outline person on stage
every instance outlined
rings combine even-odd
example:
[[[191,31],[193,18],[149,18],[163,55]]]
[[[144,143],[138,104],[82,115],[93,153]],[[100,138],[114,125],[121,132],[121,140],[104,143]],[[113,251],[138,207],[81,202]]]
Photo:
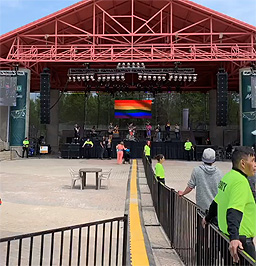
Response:
[[[170,138],[171,126],[169,122],[168,121],[165,127],[166,133],[166,140],[169,140]]]
[[[77,123],[76,125],[75,123],[74,130],[74,142],[77,143],[79,142],[80,136],[80,128]]]
[[[151,135],[152,127],[150,123],[148,121],[146,124],[146,136],[150,141],[151,139]]]

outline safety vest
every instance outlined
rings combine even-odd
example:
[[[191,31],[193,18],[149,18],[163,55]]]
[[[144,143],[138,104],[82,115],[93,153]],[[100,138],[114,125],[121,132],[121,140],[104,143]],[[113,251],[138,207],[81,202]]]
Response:
[[[84,145],[91,145],[92,148],[93,146],[93,142],[91,141],[85,141]]]
[[[150,147],[147,145],[145,145],[144,150],[144,152],[146,156],[150,156]]]
[[[23,147],[26,147],[26,149],[29,145],[29,141],[28,140],[24,140],[23,143]]]

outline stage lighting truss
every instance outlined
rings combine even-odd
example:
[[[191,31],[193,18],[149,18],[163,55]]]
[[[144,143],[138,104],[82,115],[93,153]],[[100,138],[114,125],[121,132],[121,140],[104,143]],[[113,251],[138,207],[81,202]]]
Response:
[[[116,82],[125,81],[125,73],[112,73],[106,74],[108,73],[104,74],[101,73],[97,74],[97,79],[95,79],[99,82],[111,82],[109,81]]]
[[[176,81],[182,82],[180,81],[188,82],[186,81],[191,82],[193,82],[191,81],[196,82],[197,80],[197,76],[199,75],[195,74],[181,73],[169,73],[169,77],[168,80],[171,81],[178,82]]]
[[[145,69],[144,63],[118,63],[117,68],[105,69],[73,68],[69,69],[68,76],[68,81],[72,82],[86,82],[84,83],[93,82],[98,82],[102,83],[106,82],[108,83],[123,82],[126,80],[126,74],[131,75],[137,75],[139,82],[149,82],[147,81],[156,82],[197,82],[197,75],[194,68],[149,68]]]
[[[75,82],[79,82],[83,81],[84,82],[95,81],[94,74],[95,73],[89,73],[85,75],[81,74],[68,75],[68,81],[71,82],[71,81]]]
[[[166,78],[167,74],[151,73],[138,73],[138,80],[141,81],[166,81]]]
[[[117,69],[145,69],[145,65],[144,63],[134,62],[129,62],[125,63],[118,63],[117,65]]]

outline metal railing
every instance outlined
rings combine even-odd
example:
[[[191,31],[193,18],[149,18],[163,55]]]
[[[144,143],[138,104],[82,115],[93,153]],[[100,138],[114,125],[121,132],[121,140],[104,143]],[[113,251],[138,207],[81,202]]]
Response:
[[[148,161],[145,156],[142,157],[143,163],[148,184],[151,194],[154,207],[159,221],[162,227],[169,239],[172,246],[186,265],[232,265],[232,258],[229,252],[229,240],[225,235],[220,232],[216,226],[210,225],[203,229],[201,223],[203,216],[202,212],[196,204],[184,197],[180,198],[175,190],[168,187],[156,180],[155,175],[150,163]],[[255,262],[251,258],[247,256],[245,252],[239,251],[239,255],[240,259],[238,265],[255,265]]]
[[[127,243],[127,214],[123,217],[121,217],[78,225],[33,233],[4,238],[0,239],[0,250],[1,256],[0,261],[0,265],[60,265],[126,265]]]

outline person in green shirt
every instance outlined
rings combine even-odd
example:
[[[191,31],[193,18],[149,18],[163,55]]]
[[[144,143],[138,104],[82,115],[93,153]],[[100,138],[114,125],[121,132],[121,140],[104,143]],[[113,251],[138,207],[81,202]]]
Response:
[[[85,146],[85,158],[90,159],[91,155],[91,151],[94,145],[92,141],[88,138],[87,139],[82,146],[83,149]]]
[[[23,141],[22,158],[24,158],[24,155],[26,151],[26,157],[28,158],[29,143],[29,141],[27,137],[25,137],[25,139]]]
[[[194,149],[193,146],[192,141],[191,143],[189,139],[187,139],[184,145],[185,153],[185,157],[189,162],[191,159],[192,157],[193,159],[192,154],[192,150]]]
[[[165,173],[162,163],[163,165],[163,163],[165,159],[163,154],[158,154],[156,157],[157,160],[157,164],[155,166],[155,174],[158,181],[163,183],[164,185],[165,183]]]
[[[242,249],[255,260],[256,258],[255,246],[252,238],[256,236],[256,203],[248,179],[249,176],[253,176],[256,171],[255,154],[252,148],[248,147],[237,147],[232,155],[232,170],[225,175],[221,180],[218,186],[218,192],[209,209],[209,213],[207,215],[202,221],[202,225],[203,227],[213,219],[217,214],[219,229],[225,234],[229,236],[230,240],[230,244],[229,249],[235,263],[239,262],[238,248]]]
[[[150,164],[152,164],[151,155],[151,142],[149,141],[147,141],[146,145],[144,147],[144,153]]]

